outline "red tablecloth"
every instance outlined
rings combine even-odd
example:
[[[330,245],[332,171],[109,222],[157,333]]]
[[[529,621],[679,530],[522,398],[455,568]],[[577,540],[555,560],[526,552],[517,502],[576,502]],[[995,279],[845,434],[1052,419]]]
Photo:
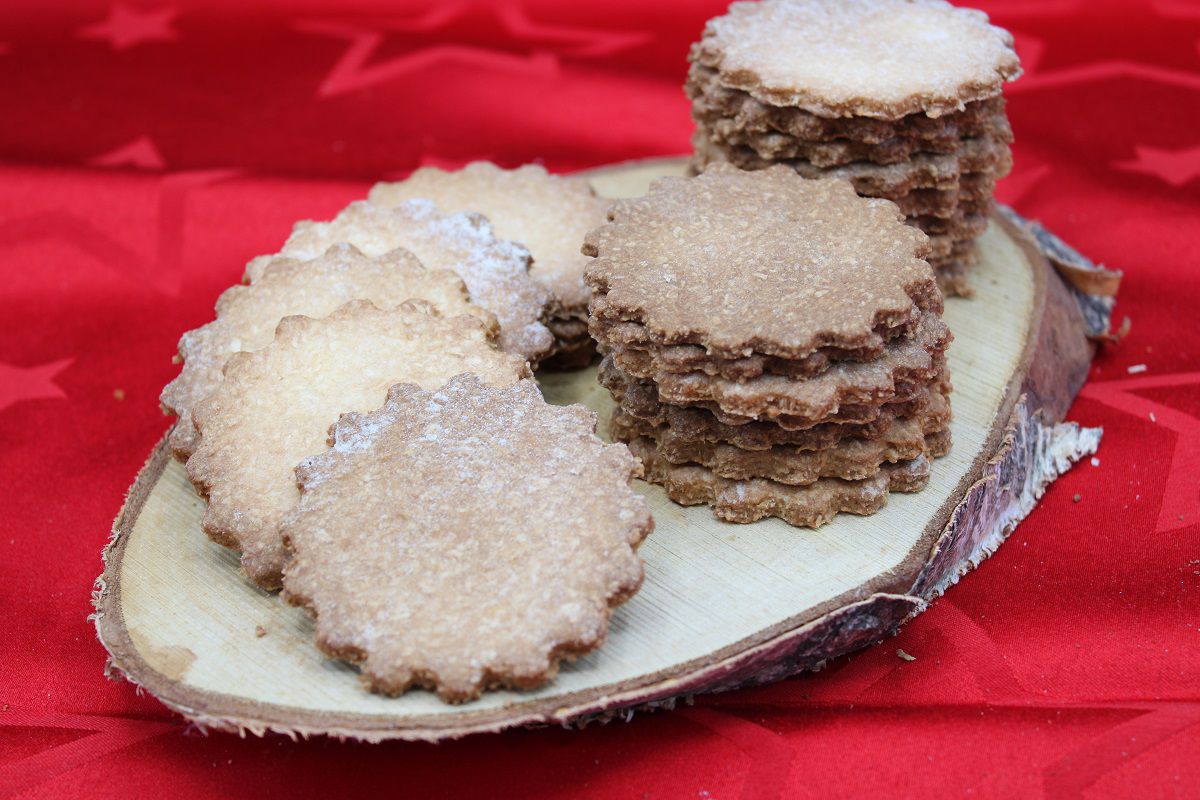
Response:
[[[1125,343],[1101,355],[1070,418],[1106,428],[1098,462],[1083,463],[1059,481],[1001,551],[892,640],[813,674],[757,689],[698,699],[694,707],[575,732],[548,728],[430,745],[364,745],[199,733],[150,698],[103,677],[105,657],[87,617],[101,549],[127,486],[167,424],[156,407],[179,333],[208,319],[219,290],[237,280],[248,257],[276,250],[296,218],[327,218],[376,179],[404,174],[419,164],[455,165],[480,157],[512,165],[538,159],[556,171],[686,151],[691,124],[681,88],[687,45],[724,2],[659,4],[642,0],[427,4],[321,0],[222,0],[192,7],[168,0],[122,3],[6,0],[0,13],[0,616],[0,796],[325,796],[352,786],[406,794],[762,798],[794,795],[1175,796],[1200,793],[1200,236],[1200,4],[1193,2],[988,2],[995,20],[1015,31],[1027,74],[1009,90],[1017,168],[999,190],[1003,199],[1126,276],[1117,311],[1135,322]]]

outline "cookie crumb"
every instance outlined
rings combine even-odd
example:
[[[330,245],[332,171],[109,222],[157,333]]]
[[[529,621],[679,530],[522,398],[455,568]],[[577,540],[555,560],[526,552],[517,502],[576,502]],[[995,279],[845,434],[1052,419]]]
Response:
[[[916,657],[908,653],[902,649],[897,649],[896,654],[899,658],[907,662],[912,662],[916,660]]]
[[[1137,374],[1146,372],[1148,368],[1145,363],[1133,365],[1127,368],[1128,374]]]
[[[261,625],[257,625],[255,629],[255,633],[256,637],[261,638],[267,634],[267,630]]]
[[[1077,503],[1081,501],[1081,494],[1077,493],[1073,496],[1073,502]]]
[[[1148,415],[1150,420],[1153,424],[1157,422],[1155,413],[1152,410]]]
[[[1090,462],[1093,467],[1099,467],[1101,462],[1099,458],[1093,456],[1090,461]]]
[[[115,388],[113,391],[113,398],[117,401],[122,401],[126,398],[126,394],[124,390],[120,388]]]

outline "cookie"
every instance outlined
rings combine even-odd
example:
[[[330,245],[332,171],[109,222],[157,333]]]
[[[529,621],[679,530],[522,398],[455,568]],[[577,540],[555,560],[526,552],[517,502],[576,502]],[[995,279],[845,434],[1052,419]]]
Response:
[[[939,138],[898,136],[881,142],[869,143],[846,139],[821,142],[814,142],[777,132],[748,132],[737,129],[731,122],[722,120],[705,124],[711,139],[721,145],[747,147],[761,158],[774,161],[798,158],[822,169],[862,161],[883,165],[905,162],[916,154],[955,154],[966,137],[950,136]],[[1005,114],[1001,112],[982,122],[971,131],[972,136],[1008,144],[1013,141],[1012,131]]]
[[[923,387],[907,400],[880,405],[872,419],[861,423],[827,422],[802,429],[787,429],[774,422],[744,421],[740,424],[726,424],[702,407],[669,405],[659,402],[657,390],[652,383],[635,381],[610,370],[602,374],[605,387],[612,392],[624,414],[652,427],[665,428],[680,439],[714,444],[727,443],[744,450],[765,450],[780,446],[809,450],[823,449],[851,439],[864,439],[882,437],[900,420],[918,415],[932,427],[929,432],[945,427],[950,421],[949,381],[945,380],[935,386]]]
[[[932,117],[962,109],[966,104],[999,95],[1004,84],[1022,73],[1010,33],[989,24],[987,15],[980,11],[956,7],[943,0],[765,0],[761,2],[734,2],[725,15],[709,21],[690,58],[718,72],[722,84],[745,92],[769,105],[796,107],[826,117],[870,117],[893,120],[918,111]]]
[[[691,63],[684,90],[692,101],[692,113],[697,122],[708,125],[722,119],[744,132],[777,132],[814,142],[847,139],[868,143],[879,143],[898,137],[938,139],[971,137],[978,134],[981,122],[1005,111],[1005,100],[998,96],[965,104],[962,109],[934,117],[921,113],[910,114],[891,120],[857,116],[845,117],[820,116],[799,108],[764,104],[744,91],[721,85],[718,72],[698,63]]]
[[[586,312],[582,318],[575,316],[547,320],[547,326],[555,336],[555,349],[553,355],[543,361],[541,366],[547,369],[568,370],[578,369],[589,365],[597,354],[596,343],[589,333]]]
[[[298,222],[280,254],[301,259],[315,258],[336,242],[348,242],[372,257],[401,246],[413,252],[427,268],[453,270],[461,276],[473,301],[494,314],[501,325],[499,344],[504,351],[519,354],[535,365],[552,347],[553,337],[542,321],[549,294],[529,276],[530,254],[524,246],[496,237],[487,219],[476,213],[441,213],[429,200],[414,200],[389,208],[362,201],[352,203],[329,222]],[[247,278],[253,283],[260,268],[255,261],[247,268]]]
[[[791,415],[783,413],[770,418],[769,423],[787,431],[803,431],[825,423],[850,423],[858,425],[874,422],[891,407],[921,398],[926,388],[926,384],[901,381],[895,384],[892,399],[883,403],[840,403],[836,409],[820,420],[806,415]],[[602,359],[597,372],[598,382],[611,392],[617,392],[619,387],[635,383],[635,379],[623,373],[614,363],[610,352]],[[697,399],[686,405],[706,410],[722,424],[728,426],[744,426],[760,421],[739,413],[726,411],[719,403]],[[646,386],[652,387],[657,402],[661,405],[670,404],[662,399],[660,387],[649,381],[644,381]],[[942,378],[940,373],[932,382]]]
[[[676,465],[696,464],[712,471],[716,476],[736,480],[762,478],[789,485],[802,486],[811,484],[822,478],[860,480],[874,476],[884,464],[924,457],[936,457],[944,454],[950,442],[946,429],[925,430],[931,425],[918,416],[896,421],[883,436],[870,439],[848,439],[826,448],[816,449],[779,446],[768,449],[747,450],[728,444],[685,439],[666,426],[652,426],[617,408],[608,427],[613,438],[624,442],[643,437],[652,442],[660,457]]]
[[[623,445],[606,445],[594,435],[595,415],[581,406],[548,406],[531,380],[495,389],[470,376],[459,376],[433,392],[406,384],[393,387],[383,408],[368,414],[345,414],[332,430],[332,449],[306,459],[296,470],[303,496],[282,525],[293,556],[284,578],[285,598],[315,615],[317,644],[327,655],[357,662],[367,688],[391,696],[422,685],[449,702],[470,700],[487,688],[534,688],[552,678],[560,662],[589,651],[603,643],[611,610],[638,591],[644,573],[635,549],[654,526],[647,504],[628,484],[641,470]]]
[[[489,219],[497,236],[521,243],[529,249],[534,259],[529,275],[549,291],[553,299],[549,315],[551,319],[586,313],[589,294],[583,280],[583,272],[589,261],[579,250],[586,233],[603,222],[610,201],[597,196],[586,178],[551,175],[542,166],[529,164],[508,171],[488,162],[474,162],[457,171],[450,172],[430,167],[420,168],[404,181],[378,184],[370,190],[369,199],[376,204],[391,207],[412,199],[423,198],[433,201],[441,210],[453,212],[468,211],[479,212]]]
[[[640,322],[657,344],[697,344],[722,357],[739,357],[751,352],[798,359],[822,347],[860,348],[879,342],[890,327],[910,321],[915,310],[941,309],[941,297],[928,264],[923,259],[928,247],[923,234],[905,225],[894,203],[859,198],[846,181],[802,179],[785,166],[749,173],[726,165],[715,165],[695,179],[666,178],[655,181],[645,197],[616,202],[609,213],[610,222],[589,233],[583,248],[596,259],[585,275],[593,293],[592,316]]]
[[[734,523],[751,523],[767,517],[777,517],[794,526],[817,528],[829,522],[839,513],[873,514],[886,505],[888,492],[916,492],[928,483],[930,465],[926,457],[884,466],[872,477],[856,481],[826,478],[804,486],[792,486],[765,479],[733,480],[719,477],[710,470],[698,465],[675,465],[660,455],[650,440],[638,438],[629,443],[630,451],[642,460],[646,481],[662,486],[672,500],[683,505],[709,504],[717,518]]]
[[[910,393],[906,385],[927,383],[944,370],[945,361],[943,352],[953,337],[939,315],[927,314],[913,338],[890,344],[880,357],[869,361],[837,361],[819,374],[800,380],[781,375],[766,374],[747,380],[733,380],[700,372],[679,373],[657,370],[651,358],[641,351],[615,350],[608,356],[619,369],[630,376],[655,383],[661,402],[677,405],[687,405],[699,402],[714,403],[727,415],[757,420],[782,416],[807,419],[817,423],[838,412],[842,405],[877,405],[893,401]]]
[[[322,318],[352,299],[367,299],[380,308],[393,308],[410,299],[426,300],[443,315],[474,314],[495,334],[497,327],[492,314],[470,302],[463,281],[451,270],[427,270],[410,251],[399,249],[371,259],[350,245],[338,243],[313,260],[302,261],[280,256],[266,258],[256,265],[257,280],[253,284],[230,287],[217,299],[215,320],[180,337],[179,354],[184,364],[179,376],[165,387],[160,400],[165,410],[179,418],[169,437],[173,453],[184,461],[193,451],[198,440],[189,411],[221,381],[223,364],[236,352],[256,350],[272,342],[278,321],[291,314]]]
[[[292,470],[301,459],[324,451],[328,430],[341,413],[379,408],[393,384],[404,381],[435,388],[461,372],[474,372],[491,384],[507,386],[530,374],[523,358],[496,350],[483,323],[473,316],[439,317],[427,303],[409,302],[394,310],[380,310],[367,301],[352,301],[322,319],[288,315],[279,324],[272,342],[259,350],[234,354],[225,364],[223,380],[192,411],[200,442],[186,464],[189,478],[209,503],[201,524],[214,541],[241,551],[244,572],[263,588],[278,588],[286,557],[278,524],[299,498]]]
[[[891,197],[901,195],[918,188],[956,188],[964,174],[986,173],[998,179],[1011,172],[1012,162],[1011,150],[1006,144],[983,138],[964,139],[960,148],[955,154],[917,154],[904,163],[886,165],[858,162],[830,168],[821,168],[802,160],[787,160],[780,162],[807,178],[833,177],[849,180],[859,194],[872,197]],[[694,154],[691,165],[693,172],[703,172],[711,164],[728,163],[746,170],[762,170],[777,163],[760,157],[749,148],[743,147],[726,148],[712,142],[701,126],[693,137]]]

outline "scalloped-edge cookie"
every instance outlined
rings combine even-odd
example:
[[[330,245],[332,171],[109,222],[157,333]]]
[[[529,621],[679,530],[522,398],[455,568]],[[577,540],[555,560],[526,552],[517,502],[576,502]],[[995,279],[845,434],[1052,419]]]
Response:
[[[740,357],[752,352],[799,359],[821,347],[861,348],[880,342],[892,326],[910,321],[915,309],[940,311],[942,298],[925,257],[929,247],[925,234],[903,223],[902,215],[891,201],[860,198],[848,182],[837,180],[805,180],[784,165],[750,173],[717,163],[695,178],[663,178],[654,182],[645,197],[615,202],[609,213],[610,222],[589,233],[583,248],[596,259],[585,275],[593,292],[592,317],[641,323],[656,344],[699,344],[721,357]]]
[[[582,406],[549,406],[530,380],[500,389],[486,386],[473,376],[458,376],[435,392],[404,384],[393,387],[384,406],[373,413],[344,415],[332,431],[332,449],[305,460],[296,470],[303,496],[282,527],[293,556],[284,578],[285,598],[315,615],[317,645],[328,655],[357,662],[369,690],[393,696],[422,685],[450,703],[471,700],[488,688],[535,688],[554,676],[560,662],[594,649],[605,640],[611,610],[637,592],[644,573],[635,549],[654,526],[647,504],[628,484],[641,470],[624,446],[604,444],[594,433],[596,416]]]
[[[792,526],[817,528],[829,522],[839,513],[872,514],[886,506],[888,492],[917,492],[927,484],[930,473],[929,459],[925,456],[884,466],[872,477],[855,481],[825,478],[804,486],[793,486],[766,479],[730,480],[716,475],[713,471],[698,465],[675,465],[659,454],[650,439],[638,438],[629,443],[630,452],[641,459],[646,473],[645,480],[662,486],[672,500],[682,505],[711,505],[716,518],[735,523],[749,523],[768,517],[778,517]]]
[[[746,450],[727,443],[714,443],[684,439],[668,427],[648,425],[617,407],[610,422],[609,431],[614,439],[626,442],[642,436],[651,441],[660,456],[675,465],[697,464],[710,470],[719,477],[735,480],[761,478],[792,486],[809,485],[823,478],[839,478],[845,480],[862,480],[876,475],[883,465],[925,456],[939,457],[949,450],[950,438],[945,428],[935,429],[933,423],[921,417],[899,419],[881,436],[868,439],[850,439],[822,449],[807,449],[785,446],[756,450]]]
[[[890,120],[918,112],[934,117],[961,109],[968,103],[999,95],[1005,82],[1017,78],[1022,72],[1010,33],[991,24],[983,11],[956,7],[943,0],[763,0],[759,2],[734,2],[726,14],[708,21],[701,41],[694,45],[690,58],[718,72],[722,84],[745,91],[763,103],[799,108],[826,117],[864,116]]]
[[[412,200],[390,208],[363,201],[352,202],[330,222],[298,221],[280,254],[305,259],[317,257],[333,244],[346,241],[372,257],[399,247],[411,250],[428,269],[451,269],[461,276],[473,301],[494,314],[501,325],[499,342],[501,349],[521,355],[534,365],[550,351],[554,338],[542,322],[550,294],[529,276],[531,256],[525,246],[497,237],[486,217],[475,213],[443,213],[429,200]],[[257,260],[248,266],[246,278],[253,283],[260,269]]]
[[[716,444],[726,443],[745,450],[767,450],[779,446],[808,450],[824,449],[849,440],[875,438],[886,435],[892,426],[910,417],[918,416],[931,426],[929,432],[946,427],[952,417],[948,396],[951,390],[949,381],[945,377],[934,387],[923,387],[910,399],[881,405],[873,419],[862,423],[827,422],[803,429],[787,429],[773,422],[752,421],[741,424],[725,424],[703,407],[682,407],[660,403],[654,384],[624,379],[618,373],[611,371],[604,375],[604,384],[613,394],[623,414],[637,419],[644,425],[669,430],[672,436],[683,440]]]
[[[494,335],[498,330],[493,314],[470,302],[463,280],[452,270],[427,270],[412,253],[400,248],[372,259],[345,243],[334,245],[317,258],[305,261],[281,256],[266,257],[256,267],[257,279],[253,284],[230,287],[217,299],[214,320],[181,336],[178,353],[184,364],[179,375],[163,389],[161,400],[164,410],[179,417],[168,441],[176,457],[185,460],[193,451],[198,440],[191,418],[191,408],[209,394],[221,380],[224,364],[235,352],[256,350],[272,342],[277,324],[285,315],[324,317],[350,300],[365,299],[382,308],[395,308],[406,300],[419,299],[430,303],[444,316],[470,314],[479,317]]]
[[[441,209],[449,212],[472,211],[486,215],[498,236],[521,243],[529,249],[533,258],[530,275],[550,291],[554,300],[550,313],[551,319],[585,315],[589,296],[582,274],[590,261],[580,250],[586,233],[603,222],[611,201],[597,196],[586,178],[551,174],[541,165],[527,164],[514,169],[503,169],[491,162],[472,162],[456,172],[430,167],[420,168],[403,181],[375,184],[368,196],[371,202],[390,207],[412,199],[424,198],[432,201]]]
[[[325,318],[289,316],[280,321],[272,342],[259,350],[234,354],[225,365],[223,381],[192,410],[200,443],[186,464],[189,478],[209,503],[201,526],[215,542],[240,550],[242,567],[250,579],[267,589],[279,587],[286,556],[278,525],[300,497],[292,470],[302,459],[324,451],[329,429],[342,413],[374,410],[384,403],[391,385],[407,381],[434,389],[462,372],[473,372],[489,383],[506,386],[530,375],[525,359],[496,350],[483,323],[474,316],[439,317],[428,303],[411,301],[394,310],[382,310],[362,300],[347,303]]]

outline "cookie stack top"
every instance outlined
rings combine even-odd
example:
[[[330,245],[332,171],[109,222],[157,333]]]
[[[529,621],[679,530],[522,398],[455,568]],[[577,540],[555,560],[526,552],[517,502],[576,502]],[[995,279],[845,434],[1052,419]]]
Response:
[[[990,24],[984,12],[956,7],[943,0],[771,0],[770,2],[733,2],[725,16],[708,21],[703,38],[693,49],[693,60],[719,73],[721,84],[746,91],[750,96],[768,105],[796,108],[821,117],[865,117],[895,121],[915,112],[934,119],[966,108],[966,104],[998,96],[1004,82],[1016,78],[1021,70],[1009,32]]]
[[[701,345],[708,355],[731,360],[759,354],[797,360],[825,348],[875,351],[899,328],[912,323],[922,311],[941,311],[941,296],[926,260],[927,238],[921,231],[898,224],[902,218],[893,202],[859,198],[845,180],[805,180],[782,166],[751,174],[721,164],[695,179],[671,178],[657,180],[646,197],[618,202],[610,212],[610,223],[588,234],[583,251],[596,259],[586,276],[593,293],[592,323],[605,338],[622,344]]]

